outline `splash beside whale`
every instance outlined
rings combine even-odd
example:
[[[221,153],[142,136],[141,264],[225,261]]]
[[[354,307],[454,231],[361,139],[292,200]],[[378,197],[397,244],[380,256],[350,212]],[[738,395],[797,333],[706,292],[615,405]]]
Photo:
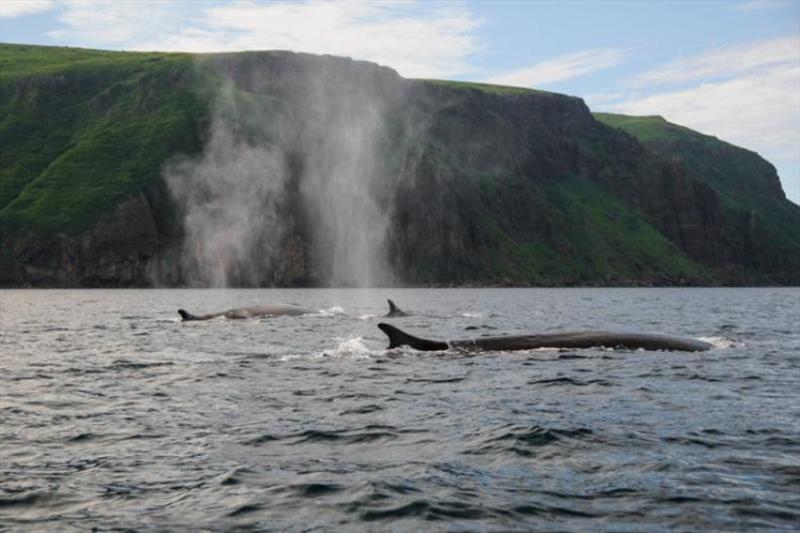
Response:
[[[389,337],[389,348],[405,346],[424,351],[441,351],[453,348],[468,351],[503,351],[524,350],[540,348],[591,348],[596,347],[675,351],[704,351],[713,348],[711,344],[696,339],[653,333],[632,333],[597,331],[585,331],[513,336],[481,337],[474,339],[443,341],[424,339],[412,336],[387,323],[379,323],[378,327]]]
[[[220,312],[201,315],[194,315],[183,309],[177,310],[183,321],[189,321],[208,320],[219,317],[224,317],[230,319],[242,319],[273,316],[298,316],[312,313],[312,311],[297,306],[286,304],[273,304],[266,305],[246,307],[230,309]]]

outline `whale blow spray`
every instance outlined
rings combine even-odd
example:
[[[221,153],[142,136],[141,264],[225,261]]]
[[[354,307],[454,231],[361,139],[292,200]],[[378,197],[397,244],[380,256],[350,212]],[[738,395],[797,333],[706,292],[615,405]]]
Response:
[[[216,96],[207,141],[201,155],[174,161],[164,170],[165,179],[181,212],[185,238],[180,260],[183,277],[189,284],[199,286],[259,286],[285,283],[292,261],[301,265],[304,278],[318,284],[337,286],[374,286],[394,283],[395,275],[387,258],[393,196],[400,181],[409,174],[410,149],[415,143],[397,141],[403,137],[404,80],[388,68],[346,59],[276,52],[223,58],[203,66],[225,81]]]

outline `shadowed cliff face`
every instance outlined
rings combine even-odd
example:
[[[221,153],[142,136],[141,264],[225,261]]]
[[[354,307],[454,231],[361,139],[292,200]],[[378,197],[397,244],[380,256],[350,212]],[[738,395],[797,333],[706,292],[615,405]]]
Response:
[[[0,193],[14,189],[0,208],[0,283],[7,285],[180,285],[215,286],[444,284],[602,285],[800,283],[800,208],[785,200],[773,168],[756,155],[684,129],[669,131],[671,141],[655,143],[608,115],[596,120],[580,99],[557,94],[458,83],[405,80],[388,68],[345,59],[276,52],[200,56],[153,73],[149,62],[137,66],[135,78],[160,89],[126,94],[136,83],[104,86],[101,70],[84,79],[67,72],[58,84],[70,84],[75,112],[89,113],[83,124],[109,116],[109,111],[128,104],[138,120],[157,119],[168,102],[176,119],[142,131],[160,131],[176,148],[155,154],[158,174],[126,174],[125,157],[141,158],[145,144],[132,144],[124,137],[102,137],[108,151],[120,144],[120,164],[97,176],[132,176],[116,193],[117,205],[94,216],[94,221],[66,232],[37,224],[34,207],[49,198],[41,183],[58,182],[58,165],[41,163],[52,175],[47,181],[14,169],[13,180],[0,173]],[[44,113],[54,77],[30,77],[10,88],[0,85],[0,103],[19,112]],[[81,209],[54,202],[46,211],[65,220]],[[64,122],[65,147],[73,127]],[[674,126],[657,123],[649,132]]]
[[[13,256],[25,259],[0,265],[0,284],[49,287],[58,286],[68,287],[83,286],[140,286],[154,274],[159,253],[166,255],[167,251],[161,247],[163,235],[157,224],[158,216],[148,198],[142,193],[125,201],[111,214],[100,221],[94,228],[78,237],[72,237],[62,234],[45,237],[32,232],[15,235],[14,240],[3,240],[4,253],[8,249]]]

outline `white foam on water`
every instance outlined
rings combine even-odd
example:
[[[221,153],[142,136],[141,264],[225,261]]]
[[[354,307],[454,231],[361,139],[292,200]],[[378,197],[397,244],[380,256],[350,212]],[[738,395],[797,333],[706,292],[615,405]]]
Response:
[[[698,337],[698,340],[709,343],[715,348],[730,348],[734,347],[743,346],[744,343],[723,337]]]
[[[307,359],[309,355],[301,354],[288,354],[277,357],[277,361],[283,362],[294,361],[300,359]]]
[[[346,311],[343,307],[339,306],[331,306],[333,307],[318,309],[314,315],[319,316],[340,316],[347,315]]]
[[[369,358],[374,356],[383,354],[384,350],[373,350],[365,343],[363,337],[356,336],[345,338],[335,338],[334,341],[338,343],[336,348],[331,350],[325,350],[318,355],[321,357],[340,357],[363,358]]]

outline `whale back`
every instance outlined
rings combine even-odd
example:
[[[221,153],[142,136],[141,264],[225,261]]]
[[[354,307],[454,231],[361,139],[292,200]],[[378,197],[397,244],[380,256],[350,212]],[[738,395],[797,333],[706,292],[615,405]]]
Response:
[[[389,324],[382,323],[377,326],[389,336],[390,348],[401,346],[408,346],[414,349],[428,351],[445,350],[451,347],[467,351],[503,351],[526,350],[540,348],[569,348],[578,349],[599,347],[672,351],[704,351],[713,348],[711,344],[696,339],[653,333],[633,333],[598,331],[589,331],[567,332],[533,335],[486,337],[445,342],[419,338],[408,334]]]
[[[309,313],[309,311],[294,305],[286,304],[272,304],[246,307],[232,309],[224,313],[227,318],[245,318],[265,316],[297,316]]]
[[[281,316],[297,316],[310,313],[310,311],[294,305],[286,304],[272,304],[265,305],[235,308],[220,312],[202,315],[195,315],[183,309],[177,310],[183,321],[198,320],[208,320],[213,318],[222,317],[230,319],[242,319],[258,317]]]
[[[635,333],[600,331],[580,331],[545,334],[516,336],[488,337],[455,341],[448,343],[453,347],[471,351],[478,350],[485,351],[489,350],[504,351],[521,350],[541,348],[566,348],[581,349],[602,347],[607,348],[638,349],[672,351],[704,351],[710,349],[713,345],[696,339],[653,333]]]

